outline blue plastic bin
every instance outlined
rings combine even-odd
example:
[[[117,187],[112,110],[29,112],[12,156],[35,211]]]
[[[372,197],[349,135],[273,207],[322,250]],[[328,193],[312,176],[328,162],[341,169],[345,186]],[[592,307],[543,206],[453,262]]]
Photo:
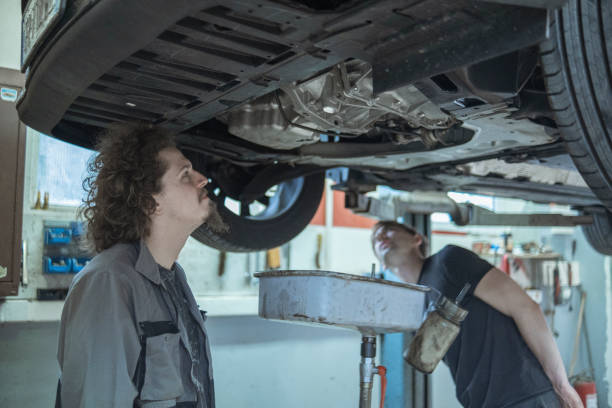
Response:
[[[51,257],[45,256],[43,259],[45,273],[56,274],[63,274],[72,272],[72,259],[68,257]]]
[[[67,244],[71,242],[72,234],[71,228],[57,227],[46,227],[45,230],[45,244],[48,245]]]
[[[85,265],[92,259],[90,258],[73,258],[71,259],[72,265],[72,273],[76,273],[82,270]]]

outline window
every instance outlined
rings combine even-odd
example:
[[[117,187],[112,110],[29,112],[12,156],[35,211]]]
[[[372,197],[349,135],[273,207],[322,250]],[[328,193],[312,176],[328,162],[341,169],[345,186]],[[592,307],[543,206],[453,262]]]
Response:
[[[45,192],[49,192],[49,204],[53,205],[74,206],[79,206],[85,197],[85,193],[82,183],[86,175],[88,161],[96,154],[94,151],[79,147],[39,133],[38,153],[37,190],[41,192],[41,201]]]

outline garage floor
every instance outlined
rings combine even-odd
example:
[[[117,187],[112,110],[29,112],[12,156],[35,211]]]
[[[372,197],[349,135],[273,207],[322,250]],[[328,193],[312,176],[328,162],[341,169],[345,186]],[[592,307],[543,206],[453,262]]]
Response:
[[[306,408],[331,406],[344,407],[357,406],[359,349],[361,340],[360,333],[338,329],[297,325],[267,321],[254,316],[238,317],[210,317],[207,321],[213,358],[217,407],[246,408],[260,407],[275,408]],[[47,323],[0,323],[0,407],[40,408],[53,406],[55,396],[58,372],[56,353],[59,322]]]
[[[59,328],[59,322],[43,323],[6,323],[0,324],[0,377],[2,388],[0,395],[0,406],[7,407],[19,406],[24,408],[35,407],[48,407],[53,406],[59,370],[55,357],[57,349],[57,339]]]

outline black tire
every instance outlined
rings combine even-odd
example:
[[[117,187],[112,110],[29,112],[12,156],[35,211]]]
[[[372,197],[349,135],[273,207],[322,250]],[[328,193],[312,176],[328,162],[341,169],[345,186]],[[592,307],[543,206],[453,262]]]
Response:
[[[312,219],[320,203],[324,187],[325,173],[322,172],[302,177],[303,183],[292,204],[278,215],[264,219],[255,219],[236,215],[223,205],[218,205],[218,209],[224,221],[228,224],[230,229],[228,233],[219,233],[212,230],[204,224],[192,233],[193,237],[204,244],[223,251],[234,252],[248,252],[268,249],[277,247],[289,241],[302,231]]]
[[[605,255],[612,255],[612,214],[608,212],[592,214],[595,221],[590,225],[584,225],[582,228],[587,240],[595,250]]]
[[[551,38],[540,45],[541,59],[549,100],[568,151],[579,171],[593,192],[608,210],[612,211],[612,24],[612,8],[607,0],[569,0],[565,7],[556,11],[551,26]]]

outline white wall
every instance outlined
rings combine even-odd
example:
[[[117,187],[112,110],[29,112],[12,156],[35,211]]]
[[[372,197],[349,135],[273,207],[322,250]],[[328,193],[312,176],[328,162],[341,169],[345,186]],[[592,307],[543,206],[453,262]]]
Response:
[[[0,67],[15,69],[20,69],[21,41],[21,0],[0,0],[0,14],[1,18],[0,29]]]
[[[582,288],[586,293],[585,311],[583,324],[588,330],[588,335],[592,353],[593,366],[595,374],[599,406],[612,406],[612,310],[611,257],[603,256],[591,248],[581,230],[577,228],[574,234],[551,234],[549,238],[556,251],[564,255],[567,260],[571,257],[571,242],[575,239],[577,243],[575,258],[580,264],[580,275],[582,283]],[[557,339],[566,368],[569,370],[577,325],[580,302],[580,293],[575,288],[572,294],[571,308],[567,305],[557,306],[554,318],[554,326],[559,335]],[[585,344],[586,338],[583,331],[580,341],[580,347],[574,374],[578,374],[588,369],[589,365]]]

